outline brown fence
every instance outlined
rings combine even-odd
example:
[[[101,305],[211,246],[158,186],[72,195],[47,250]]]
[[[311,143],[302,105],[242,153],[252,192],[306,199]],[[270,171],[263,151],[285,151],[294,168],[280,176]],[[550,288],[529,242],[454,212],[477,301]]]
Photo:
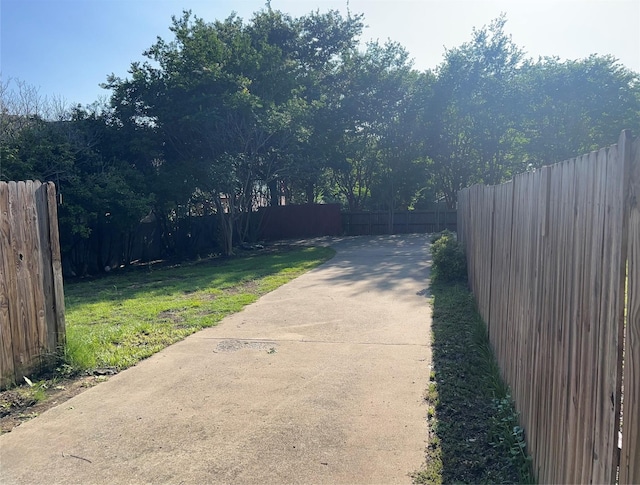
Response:
[[[65,338],[64,301],[58,230],[56,198],[54,183],[26,182],[0,182],[0,389],[19,380],[38,368],[54,354]]]
[[[447,209],[437,210],[397,211],[392,214],[388,211],[340,212],[339,204],[307,204],[305,205],[290,205],[260,208],[256,215],[259,222],[258,238],[266,240],[332,235],[364,235],[438,232],[447,229],[455,231],[457,222],[456,211]]]
[[[518,409],[538,479],[542,483],[614,483],[619,469],[619,483],[640,483],[640,138],[632,140],[630,132],[623,132],[617,145],[529,173],[518,175],[511,182],[498,186],[474,186],[459,192],[458,233],[468,257],[469,281],[488,330],[495,354]]]
[[[439,232],[446,229],[455,231],[457,222],[456,210],[438,210],[397,211],[392,214],[388,211],[374,211],[352,212],[342,214],[342,222],[344,234],[349,235],[362,235],[416,233],[428,233]]]
[[[259,222],[258,239],[264,239],[269,240],[324,236],[329,235],[341,235],[340,205],[336,204],[304,204],[302,205],[291,205],[262,207],[257,211],[256,216]]]
[[[68,246],[62,250],[63,274],[65,278],[99,274],[103,272],[105,267],[116,268],[134,263],[144,263],[164,259],[184,260],[207,256],[220,251],[218,240],[218,215],[183,216],[171,221],[154,219],[141,222],[128,230],[123,230],[110,224],[94,225],[88,237],[76,235],[71,241],[63,237],[61,244]]]

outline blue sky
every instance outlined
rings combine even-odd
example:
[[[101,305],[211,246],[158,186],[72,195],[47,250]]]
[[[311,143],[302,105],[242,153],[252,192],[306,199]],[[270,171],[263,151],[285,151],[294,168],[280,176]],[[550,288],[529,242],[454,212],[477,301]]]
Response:
[[[98,86],[111,73],[125,77],[131,61],[142,60],[142,52],[153,44],[158,35],[169,40],[171,16],[188,9],[208,21],[227,18],[233,10],[245,19],[265,6],[263,0],[0,0],[0,65],[3,81],[19,79],[39,89],[40,95],[61,97],[69,103],[88,104],[109,93]],[[365,14],[366,28],[363,39],[395,40],[401,43],[415,60],[414,67],[420,70],[435,68],[442,60],[445,47],[453,48],[470,39],[472,28],[486,25],[503,11],[507,14],[506,30],[530,57],[557,55],[564,59],[579,59],[593,53],[614,55],[629,68],[640,73],[640,0],[579,1],[575,0],[465,0],[349,0],[351,12]],[[297,17],[315,10],[339,9],[346,14],[347,0],[272,0],[271,6]]]

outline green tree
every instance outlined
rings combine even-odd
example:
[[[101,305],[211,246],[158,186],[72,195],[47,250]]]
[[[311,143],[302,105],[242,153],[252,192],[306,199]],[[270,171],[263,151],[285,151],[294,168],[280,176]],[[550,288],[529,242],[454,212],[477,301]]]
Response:
[[[554,58],[544,58],[535,62],[529,61],[522,67],[519,79],[522,95],[519,109],[523,115],[521,130],[525,140],[521,148],[521,157],[523,161],[536,167],[561,161],[615,143],[622,129],[634,129],[640,125],[640,80],[639,75],[622,66],[614,57],[593,55],[585,59],[564,61]]]
[[[389,42],[383,46],[373,44],[370,49],[374,67],[372,79],[378,100],[375,104],[372,119],[377,134],[380,159],[371,192],[371,206],[387,209],[390,214],[389,231],[393,228],[394,213],[396,209],[406,209],[412,206],[417,194],[426,184],[427,177],[425,160],[420,157],[420,142],[417,132],[419,105],[417,101],[419,73],[411,68],[407,52],[398,44]]]
[[[144,54],[154,62],[132,63],[130,80],[110,77],[107,86],[114,90],[112,103],[121,118],[129,118],[160,131],[164,157],[157,162],[157,171],[162,178],[172,174],[176,185],[176,206],[188,206],[195,198],[208,200],[220,217],[221,239],[224,254],[232,254],[236,220],[251,207],[251,196],[257,178],[269,179],[269,153],[274,135],[287,123],[280,116],[289,100],[279,97],[283,93],[271,88],[276,69],[287,70],[282,61],[281,52],[266,41],[265,32],[260,23],[266,21],[260,14],[251,29],[246,28],[241,19],[231,16],[223,22],[208,23],[186,11],[181,18],[174,17],[171,30],[176,38],[170,43],[160,39]]]
[[[181,206],[210,206],[220,217],[222,247],[226,254],[232,254],[234,234],[247,235],[248,216],[255,205],[267,197],[277,203],[281,187],[297,183],[311,186],[310,180],[320,172],[330,156],[327,150],[312,150],[320,146],[326,148],[318,121],[332,91],[319,83],[332,77],[344,50],[355,45],[354,34],[361,30],[360,17],[344,19],[334,12],[293,19],[269,7],[257,13],[247,24],[234,15],[221,22],[208,23],[188,12],[173,20],[171,28],[175,38],[169,42],[159,39],[145,54],[150,61],[132,64],[130,78],[122,79],[111,76],[105,86],[113,90],[112,107],[123,126],[138,126],[150,134],[156,134],[162,155],[153,159],[155,171],[160,178],[172,177],[171,190],[162,199],[174,201],[174,208],[167,207],[168,214]]]
[[[312,203],[321,197],[324,201],[333,199],[331,179],[328,168],[334,161],[338,142],[343,135],[344,125],[339,107],[340,97],[344,94],[343,71],[343,63],[345,58],[356,49],[363,27],[362,15],[349,15],[345,18],[337,11],[331,10],[325,13],[313,12],[296,20],[299,34],[297,51],[298,69],[298,80],[301,87],[300,95],[306,106],[299,119],[300,129],[296,142],[289,147],[291,157],[285,171],[287,191],[296,200]]]
[[[327,125],[325,134],[330,155],[329,167],[336,192],[343,198],[351,211],[363,209],[370,200],[374,186],[381,187],[380,178],[384,171],[388,179],[399,159],[407,159],[407,150],[401,156],[401,151],[406,149],[406,139],[400,140],[401,117],[408,104],[410,79],[413,75],[406,51],[396,43],[389,42],[384,45],[372,41],[364,52],[352,49],[344,53],[335,72],[334,95],[326,98]],[[399,142],[402,146],[391,146]]]
[[[471,183],[479,181],[492,184],[499,182],[512,173],[514,166],[514,148],[518,142],[517,129],[520,117],[516,108],[518,97],[516,78],[524,55],[504,30],[506,19],[502,16],[482,28],[473,30],[472,40],[446,52],[444,62],[436,69],[435,78],[429,87],[430,93],[424,112],[425,154],[430,160],[430,169],[441,194],[450,206],[455,206],[457,190]]]
[[[3,104],[3,135],[0,145],[2,163],[0,176],[2,180],[25,180],[30,179],[55,182],[60,202],[58,210],[61,248],[65,259],[66,268],[77,274],[104,269],[110,256],[101,245],[105,238],[104,233],[128,233],[149,210],[151,199],[139,173],[128,161],[128,154],[122,151],[117,127],[107,122],[108,114],[97,105],[87,108],[76,107],[62,111],[58,110],[55,119],[46,119],[30,110],[29,106],[38,106],[40,112],[50,116],[55,110],[44,101],[22,104],[26,111],[4,99]],[[24,100],[34,93],[28,90],[17,97]]]

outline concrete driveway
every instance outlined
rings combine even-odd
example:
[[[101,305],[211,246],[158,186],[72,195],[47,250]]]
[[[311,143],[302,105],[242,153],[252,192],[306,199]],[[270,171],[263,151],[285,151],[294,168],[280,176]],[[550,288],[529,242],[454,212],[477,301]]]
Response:
[[[411,483],[409,475],[423,464],[427,433],[423,395],[428,383],[431,354],[429,345],[431,315],[424,291],[428,283],[428,237],[423,235],[323,239],[338,251],[334,259],[265,296],[241,312],[225,319],[219,326],[199,332],[0,437],[0,483],[69,484],[171,483],[176,484],[240,483],[278,484],[291,483]]]

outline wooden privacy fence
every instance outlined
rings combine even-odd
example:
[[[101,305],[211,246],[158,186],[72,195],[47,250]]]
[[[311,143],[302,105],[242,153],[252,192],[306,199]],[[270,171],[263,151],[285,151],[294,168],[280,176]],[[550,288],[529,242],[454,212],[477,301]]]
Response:
[[[375,211],[347,212],[342,214],[342,223],[344,234],[349,235],[365,235],[413,233],[426,233],[439,232],[446,229],[455,231],[457,220],[455,210],[444,209],[436,210],[395,211],[392,215],[389,211]]]
[[[525,431],[537,478],[542,483],[614,483],[619,465],[619,483],[640,483],[640,138],[632,139],[629,131],[623,131],[617,145],[529,173],[518,175],[510,182],[497,186],[475,186],[459,191],[458,234],[468,257],[469,281],[480,312],[488,326],[489,335],[505,381],[509,384]]]
[[[325,236],[330,235],[334,237],[342,233],[340,208],[339,204],[303,204],[301,205],[288,205],[261,207],[254,215],[256,219],[258,228],[257,239],[268,240]]]
[[[53,183],[42,184],[36,181],[0,183],[0,389],[19,380],[38,368],[51,357],[65,341],[64,299],[58,229],[55,187]]]

